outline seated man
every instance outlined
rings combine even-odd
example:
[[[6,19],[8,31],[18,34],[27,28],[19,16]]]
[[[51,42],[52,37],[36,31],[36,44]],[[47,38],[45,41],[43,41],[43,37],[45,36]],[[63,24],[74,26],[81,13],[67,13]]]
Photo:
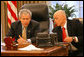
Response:
[[[70,43],[78,49],[78,50],[73,52],[71,55],[72,55],[72,54],[76,56],[77,54],[78,56],[80,52],[81,54],[82,55],[83,55],[83,25],[78,21],[80,20],[68,20],[66,17],[66,15],[64,11],[63,10],[59,10],[55,12],[53,16],[54,20],[54,23],[56,23],[56,27],[54,27],[53,32],[57,32],[58,36],[58,41],[63,42],[61,41],[65,42],[69,42]],[[82,53],[81,53],[81,52],[82,52]]]
[[[31,20],[32,16],[32,14],[30,10],[26,9],[21,9],[19,12],[19,21],[17,21],[11,24],[11,27],[7,35],[5,36],[9,36],[13,38],[14,37],[15,37],[15,41],[21,44],[25,43],[26,41],[30,42],[35,43],[35,37],[36,35],[39,31],[39,23],[37,21]]]

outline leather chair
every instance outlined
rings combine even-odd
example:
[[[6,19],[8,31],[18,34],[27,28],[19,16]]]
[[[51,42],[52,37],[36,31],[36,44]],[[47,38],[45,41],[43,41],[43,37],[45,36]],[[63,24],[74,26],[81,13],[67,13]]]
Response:
[[[49,19],[48,6],[45,4],[25,4],[20,8],[23,9],[29,9],[32,13],[32,19],[38,21],[40,24],[40,28],[42,33],[48,33],[49,27]]]

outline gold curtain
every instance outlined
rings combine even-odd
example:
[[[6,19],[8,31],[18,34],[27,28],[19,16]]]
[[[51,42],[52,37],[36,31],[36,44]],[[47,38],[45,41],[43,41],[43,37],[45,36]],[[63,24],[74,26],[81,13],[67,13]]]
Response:
[[[5,38],[6,32],[8,32],[9,27],[8,29],[8,24],[7,20],[8,22],[7,17],[7,7],[6,2],[5,4],[2,0],[1,2],[1,27],[2,31],[1,29],[1,34],[2,38],[1,36],[2,40],[3,43],[3,40],[4,36]]]
[[[1,36],[2,39],[2,43],[3,41],[3,39],[8,31],[9,30],[7,17],[7,1],[1,1],[1,26],[2,30],[1,32],[2,38]],[[27,4],[30,3],[28,4],[33,3],[47,3],[47,1],[17,1],[17,13],[19,11],[21,6],[25,4]]]

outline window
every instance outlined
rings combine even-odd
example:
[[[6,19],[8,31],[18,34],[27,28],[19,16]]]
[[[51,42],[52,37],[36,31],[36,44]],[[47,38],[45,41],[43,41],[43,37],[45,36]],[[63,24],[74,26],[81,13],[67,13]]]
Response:
[[[69,7],[74,5],[75,7],[73,8],[77,10],[77,12],[73,12],[76,14],[76,19],[77,18],[83,18],[83,1],[51,1],[51,6],[56,5],[56,3],[58,3],[62,5],[63,4],[68,4]],[[75,17],[73,17],[71,18],[75,18]]]

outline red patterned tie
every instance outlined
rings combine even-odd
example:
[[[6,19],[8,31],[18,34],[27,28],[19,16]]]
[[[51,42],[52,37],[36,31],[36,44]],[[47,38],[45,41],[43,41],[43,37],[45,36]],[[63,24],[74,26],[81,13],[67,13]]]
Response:
[[[64,26],[62,29],[62,37],[64,43],[65,41],[64,40],[66,37],[66,32]]]

